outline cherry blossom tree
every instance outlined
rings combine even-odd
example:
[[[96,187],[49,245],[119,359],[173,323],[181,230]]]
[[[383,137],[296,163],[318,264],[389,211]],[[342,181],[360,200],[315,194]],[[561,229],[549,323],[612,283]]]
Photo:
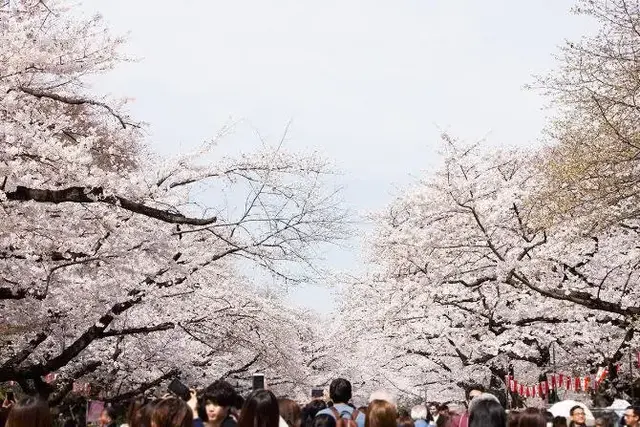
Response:
[[[573,12],[595,20],[599,27],[597,34],[584,37],[578,41],[568,41],[557,54],[558,65],[552,73],[538,77],[535,86],[548,96],[555,110],[547,130],[551,144],[541,163],[544,174],[534,198],[541,201],[544,207],[538,211],[539,222],[550,224],[584,217],[583,228],[601,228],[613,223],[638,219],[638,156],[640,152],[638,126],[638,99],[640,88],[638,45],[640,41],[640,2],[632,0],[578,0]]]
[[[354,281],[343,298],[351,308],[342,307],[346,321],[361,342],[357,358],[366,361],[365,375],[383,378],[399,390],[416,394],[426,386],[450,394],[450,383],[482,382],[495,388],[504,387],[503,380],[511,364],[520,377],[536,383],[538,375],[551,370],[550,345],[558,348],[558,369],[574,370],[594,368],[619,361],[631,347],[637,345],[637,317],[640,312],[637,283],[639,254],[636,243],[638,228],[630,225],[611,228],[605,232],[586,234],[567,223],[561,227],[543,228],[533,221],[535,207],[528,204],[529,196],[539,183],[535,154],[520,150],[485,151],[477,145],[467,146],[445,135],[444,165],[433,175],[420,181],[401,195],[386,210],[374,216],[377,227],[369,243],[372,272]]]
[[[65,0],[18,0],[0,9],[0,181],[0,338],[3,351],[0,361],[0,381],[18,381],[25,390],[43,392],[60,401],[77,378],[91,378],[108,397],[143,391],[180,372],[186,379],[206,381],[240,374],[254,368],[281,370],[303,358],[296,349],[308,330],[300,315],[283,306],[282,298],[266,294],[260,283],[264,278],[289,284],[311,280],[320,273],[314,264],[317,246],[346,237],[338,193],[327,184],[332,165],[315,153],[291,153],[280,143],[232,158],[219,155],[215,150],[220,138],[205,142],[198,150],[169,160],[153,154],[144,133],[144,125],[127,115],[126,101],[92,93],[89,78],[112,69],[127,59],[118,52],[125,40],[112,36],[100,17],[80,18]],[[60,373],[53,387],[42,382],[48,373]],[[252,266],[252,277],[241,273]]]

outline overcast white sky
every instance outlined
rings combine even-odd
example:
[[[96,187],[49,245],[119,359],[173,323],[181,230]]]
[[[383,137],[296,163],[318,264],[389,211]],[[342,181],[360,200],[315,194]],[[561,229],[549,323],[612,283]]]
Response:
[[[252,127],[269,139],[279,139],[289,119],[293,120],[287,141],[290,147],[318,149],[335,160],[344,173],[341,178],[349,206],[359,212],[383,209],[398,189],[434,166],[441,130],[466,139],[488,138],[492,144],[535,144],[544,122],[543,98],[522,88],[535,75],[553,67],[552,54],[565,38],[574,39],[593,30],[593,22],[569,13],[573,0],[366,0],[183,0],[174,2],[153,0],[85,0],[85,8],[102,13],[116,33],[131,32],[128,51],[143,59],[140,63],[125,65],[100,83],[99,89],[134,97],[133,112],[137,118],[149,122],[154,146],[162,154],[192,148],[213,135],[231,118],[244,121],[228,143],[246,150],[257,142]],[[326,311],[332,306],[328,291],[313,288],[294,291],[291,300]],[[353,250],[334,249],[328,259],[335,268],[355,270],[361,265],[355,240]]]

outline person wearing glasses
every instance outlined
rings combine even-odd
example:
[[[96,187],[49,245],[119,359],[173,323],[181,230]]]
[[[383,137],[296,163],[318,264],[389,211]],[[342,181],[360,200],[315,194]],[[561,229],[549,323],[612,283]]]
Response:
[[[628,427],[638,427],[640,424],[640,406],[629,406],[625,411],[624,415],[625,425]]]
[[[568,427],[586,427],[586,415],[585,411],[582,406],[576,405],[570,409],[570,413],[571,421]]]

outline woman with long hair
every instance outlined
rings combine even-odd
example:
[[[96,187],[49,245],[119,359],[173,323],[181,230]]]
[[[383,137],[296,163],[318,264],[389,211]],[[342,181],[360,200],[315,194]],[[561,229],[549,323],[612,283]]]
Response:
[[[7,418],[5,427],[52,427],[53,423],[53,419],[51,415],[50,410],[46,402],[40,399],[31,397],[22,400],[12,406]]]
[[[392,404],[384,400],[373,400],[368,407],[367,414],[365,420],[365,427],[397,427],[397,420],[398,414],[395,405]]]
[[[256,390],[249,395],[245,402],[240,414],[237,427],[278,427],[280,418],[279,408],[277,399],[273,393],[267,390]]]

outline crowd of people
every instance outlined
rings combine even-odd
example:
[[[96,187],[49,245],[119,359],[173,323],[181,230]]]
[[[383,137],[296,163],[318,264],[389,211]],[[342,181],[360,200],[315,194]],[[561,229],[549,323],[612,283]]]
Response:
[[[193,389],[188,399],[167,395],[157,399],[141,398],[131,402],[126,413],[119,414],[114,407],[107,407],[100,413],[99,427],[343,427],[587,427],[586,410],[579,404],[570,409],[568,417],[553,416],[550,412],[535,408],[507,411],[496,397],[479,386],[473,387],[467,391],[465,409],[459,413],[450,409],[446,404],[433,403],[416,405],[409,410],[399,407],[394,396],[386,391],[377,391],[371,395],[366,406],[355,407],[352,403],[352,386],[348,380],[340,378],[331,382],[329,393],[330,401],[318,397],[304,405],[287,398],[278,399],[271,391],[264,389],[255,390],[245,399],[226,381],[217,381],[199,394]],[[15,403],[4,401],[0,427],[52,427],[59,424],[65,427],[78,427],[73,420],[55,420],[45,400],[34,397],[27,397]],[[606,417],[595,419],[595,427],[640,427],[640,407],[629,406],[621,420]]]

